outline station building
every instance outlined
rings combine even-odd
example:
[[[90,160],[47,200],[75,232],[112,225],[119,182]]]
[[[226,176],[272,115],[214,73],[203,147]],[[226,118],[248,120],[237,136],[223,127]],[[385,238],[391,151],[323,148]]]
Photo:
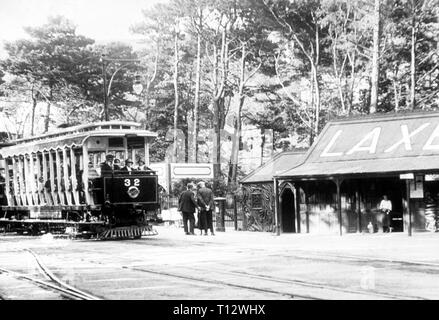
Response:
[[[275,231],[275,217],[274,219],[275,203],[273,177],[278,174],[300,163],[306,151],[305,149],[298,149],[294,151],[281,152],[277,154],[264,164],[257,168],[241,180],[242,200],[242,209],[245,218],[243,222],[245,230],[264,231]],[[282,231],[286,232],[290,232],[294,230],[295,224],[291,222],[295,217],[288,209],[281,211],[287,215],[283,217]],[[290,196],[291,202],[294,198],[292,185],[286,183],[281,187],[285,189],[284,197]],[[288,201],[285,199],[284,204]],[[289,205],[293,205],[292,201]]]
[[[391,224],[394,232],[404,232],[410,235],[412,232],[439,231],[439,113],[419,113],[382,115],[359,119],[338,120],[329,122],[311,147],[298,163],[291,155],[286,155],[282,162],[290,166],[285,169],[273,163],[273,189],[274,207],[272,212],[273,230],[279,234],[283,232],[318,233],[335,233],[340,234],[362,232],[384,232],[383,223],[384,215],[379,209],[380,202],[385,194],[392,203]],[[244,189],[249,187],[248,196],[253,198],[255,188],[251,189],[251,175],[242,181]],[[250,205],[250,212],[254,211],[252,200],[246,200]]]

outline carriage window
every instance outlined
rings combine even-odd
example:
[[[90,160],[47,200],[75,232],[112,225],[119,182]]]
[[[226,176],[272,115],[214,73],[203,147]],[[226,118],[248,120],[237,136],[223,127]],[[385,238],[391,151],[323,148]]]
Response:
[[[251,205],[252,209],[261,209],[262,207],[262,194],[260,192],[256,192],[251,194]]]
[[[144,146],[144,141],[145,143],[144,137],[128,137],[127,139],[127,143],[129,148],[143,148]]]
[[[123,148],[124,146],[124,139],[121,137],[118,137],[114,138],[109,138],[108,143],[109,143],[109,147],[118,148]]]

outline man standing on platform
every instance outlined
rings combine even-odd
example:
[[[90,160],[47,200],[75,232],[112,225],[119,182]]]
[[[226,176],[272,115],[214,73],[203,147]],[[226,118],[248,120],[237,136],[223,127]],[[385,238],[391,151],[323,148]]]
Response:
[[[199,184],[200,188],[197,195],[199,205],[201,209],[200,218],[200,229],[205,231],[204,235],[208,235],[207,231],[208,227],[211,231],[211,235],[214,235],[213,225],[212,218],[212,209],[214,206],[214,198],[212,190],[209,188],[207,188],[205,182],[200,182]]]
[[[199,211],[200,209],[197,204],[195,199],[193,190],[194,186],[191,182],[187,186],[187,190],[183,192],[180,196],[179,201],[179,211],[182,211],[184,230],[186,235],[195,235],[194,230],[195,219],[194,214],[196,207]],[[189,226],[187,225],[189,221]]]

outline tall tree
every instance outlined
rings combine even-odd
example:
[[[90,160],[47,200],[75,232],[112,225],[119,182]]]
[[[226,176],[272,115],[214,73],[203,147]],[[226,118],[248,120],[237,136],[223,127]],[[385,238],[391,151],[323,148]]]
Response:
[[[92,44],[93,40],[82,36],[76,35],[74,25],[68,20],[62,17],[58,16],[49,18],[48,23],[40,27],[32,27],[25,28],[26,32],[30,35],[31,40],[18,40],[14,42],[5,43],[5,47],[8,57],[2,64],[5,70],[9,73],[23,77],[30,83],[32,83],[32,89],[31,93],[33,98],[37,99],[36,90],[45,98],[47,105],[45,119],[44,131],[47,132],[49,128],[51,112],[51,105],[56,99],[56,94],[61,94],[75,74],[79,73],[78,66],[75,62],[80,61],[88,46]]]

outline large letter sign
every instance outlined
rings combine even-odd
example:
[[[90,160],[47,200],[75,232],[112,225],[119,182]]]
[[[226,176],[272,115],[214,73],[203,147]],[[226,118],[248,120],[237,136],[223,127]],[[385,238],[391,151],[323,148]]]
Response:
[[[401,127],[402,139],[384,151],[385,152],[387,153],[395,150],[399,145],[404,143],[405,149],[405,150],[410,151],[412,150],[411,144],[411,140],[410,138],[414,136],[423,130],[428,126],[430,125],[430,123],[426,123],[421,126],[409,134],[407,125],[401,125]]]
[[[376,152],[376,149],[379,137],[381,131],[381,127],[378,127],[374,129],[369,133],[358,143],[345,154],[350,155],[356,152],[368,151],[371,154]],[[364,143],[369,140],[371,140],[371,143],[367,146],[363,146]]]
[[[437,126],[431,135],[426,143],[423,148],[423,150],[439,150],[439,145],[437,144],[432,144],[434,140],[434,139],[439,137],[439,125],[437,125]]]
[[[335,143],[338,138],[342,132],[342,130],[338,130],[334,135],[324,150],[320,156],[323,157],[341,156],[344,154],[341,152],[329,152],[329,151]]]

